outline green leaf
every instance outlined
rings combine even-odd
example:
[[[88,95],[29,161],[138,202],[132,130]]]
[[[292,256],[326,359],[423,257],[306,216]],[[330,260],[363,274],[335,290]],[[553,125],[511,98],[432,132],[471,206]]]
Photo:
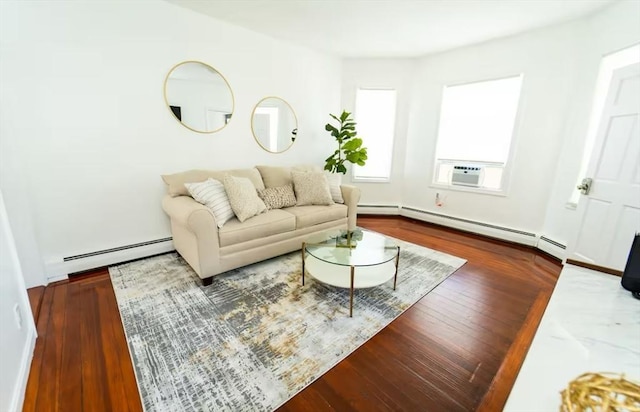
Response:
[[[328,124],[325,125],[325,130],[328,131],[333,131],[338,130],[337,128],[332,125],[328,123]]]
[[[338,145],[338,149],[330,156],[326,159],[324,169],[332,172],[345,174],[348,170],[344,163],[347,162],[363,166],[367,158],[367,153],[366,148],[362,147],[363,142],[362,138],[357,137],[356,123],[351,116],[350,112],[343,110],[339,117],[333,114],[329,114],[331,118],[339,122],[339,128],[328,122],[325,126],[325,130],[329,132],[335,139]]]
[[[342,144],[343,150],[351,151],[356,150],[360,148],[362,144],[362,139],[360,138],[354,138]]]

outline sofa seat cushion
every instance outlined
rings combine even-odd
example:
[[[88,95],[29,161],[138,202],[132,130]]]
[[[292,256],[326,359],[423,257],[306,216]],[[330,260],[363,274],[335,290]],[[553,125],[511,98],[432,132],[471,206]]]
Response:
[[[237,218],[230,219],[219,231],[220,246],[223,247],[259,238],[267,237],[276,234],[292,231],[296,229],[296,217],[293,215],[282,210],[271,210],[267,212],[250,218],[241,223]]]
[[[314,205],[306,206],[299,206],[281,209],[295,216],[296,222],[296,229],[304,228],[323,223],[346,218],[348,210],[347,206],[340,204],[335,204],[327,206]]]

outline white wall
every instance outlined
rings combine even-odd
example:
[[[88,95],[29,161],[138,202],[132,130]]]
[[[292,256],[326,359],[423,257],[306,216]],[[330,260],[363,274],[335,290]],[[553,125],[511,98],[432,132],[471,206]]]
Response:
[[[414,59],[345,59],[343,63],[342,78],[342,98],[343,108],[351,112],[355,112],[355,104],[356,92],[358,88],[368,88],[395,89],[397,102],[395,133],[390,183],[360,182],[355,184],[362,190],[361,204],[370,205],[399,205],[402,201],[402,183],[404,176],[404,165],[406,153],[406,140],[409,112],[409,105],[412,87],[413,75],[416,64]],[[350,169],[343,181],[349,182],[352,176]],[[366,147],[366,136],[361,136],[363,140],[363,146]]]
[[[402,87],[412,94],[398,94],[398,115],[408,120],[408,126],[396,131],[394,158],[394,179],[389,183],[356,183],[363,191],[363,204],[397,204],[540,234],[565,244],[572,229],[571,212],[564,207],[576,181],[599,59],[604,54],[638,42],[640,2],[620,2],[595,15],[584,19],[413,60],[346,60],[343,65],[342,102],[348,108],[352,108],[356,87]],[[431,187],[442,91],[444,85],[499,78],[524,72],[521,103],[514,140],[515,153],[506,197],[449,190]],[[445,200],[441,208],[435,205],[436,192]]]
[[[576,211],[565,207],[576,185],[586,138],[589,119],[601,57],[640,42],[640,1],[624,1],[616,4],[585,20],[581,36],[580,50],[576,54],[573,87],[571,93],[571,104],[567,111],[562,146],[547,207],[543,231],[546,236],[561,243],[566,244],[571,241],[575,230],[578,224]]]
[[[36,338],[35,327],[24,282],[22,276],[10,225],[7,216],[2,193],[0,190],[0,411],[16,411],[21,410],[31,360]],[[22,324],[19,329],[15,319],[14,308],[17,305]]]
[[[403,205],[536,233],[543,225],[545,210],[561,143],[565,114],[569,104],[569,92],[573,74],[573,51],[577,41],[578,23],[571,23],[423,58],[418,61],[411,104],[403,193]],[[521,100],[513,143],[514,154],[506,196],[501,196],[446,190],[431,187],[442,91],[444,85],[492,79],[513,75],[524,73]],[[435,205],[436,192],[445,200],[441,208]]]
[[[21,262],[26,268],[33,256],[41,256],[49,272],[63,257],[171,236],[168,221],[159,204],[165,190],[159,175],[194,168],[220,169],[265,164],[321,163],[329,153],[324,128],[329,113],[340,109],[340,60],[296,46],[290,45],[159,0],[137,1],[36,2],[2,1],[0,7],[0,136],[4,150],[0,154],[3,175],[0,181],[7,200],[7,208],[18,239],[36,239],[17,243]],[[236,107],[231,122],[221,131],[210,136],[191,132],[176,121],[163,102],[163,85],[167,72],[180,61],[197,60],[210,64],[224,75],[233,89]],[[280,95],[296,109],[299,125],[298,138],[291,149],[277,156],[263,151],[253,139],[250,127],[251,109],[263,96]],[[21,219],[32,221],[25,227],[19,224]]]

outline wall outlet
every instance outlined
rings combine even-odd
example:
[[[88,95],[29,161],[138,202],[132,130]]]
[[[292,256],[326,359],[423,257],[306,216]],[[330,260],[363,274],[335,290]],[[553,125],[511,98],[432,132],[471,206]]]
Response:
[[[18,329],[22,329],[22,317],[19,305],[16,303],[13,308],[15,321]]]

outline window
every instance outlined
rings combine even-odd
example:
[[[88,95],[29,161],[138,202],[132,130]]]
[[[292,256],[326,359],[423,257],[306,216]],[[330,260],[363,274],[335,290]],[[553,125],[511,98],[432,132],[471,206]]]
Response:
[[[505,167],[508,162],[520,94],[522,75],[512,77],[453,86],[444,86],[435,159],[434,184],[473,187],[490,191],[503,191],[503,178]]]
[[[357,124],[356,128],[359,137],[363,138],[363,147],[367,148],[367,160],[365,166],[353,166],[353,176],[355,180],[388,181],[390,177],[395,124],[396,102],[396,90],[388,90],[357,89],[355,119]]]

